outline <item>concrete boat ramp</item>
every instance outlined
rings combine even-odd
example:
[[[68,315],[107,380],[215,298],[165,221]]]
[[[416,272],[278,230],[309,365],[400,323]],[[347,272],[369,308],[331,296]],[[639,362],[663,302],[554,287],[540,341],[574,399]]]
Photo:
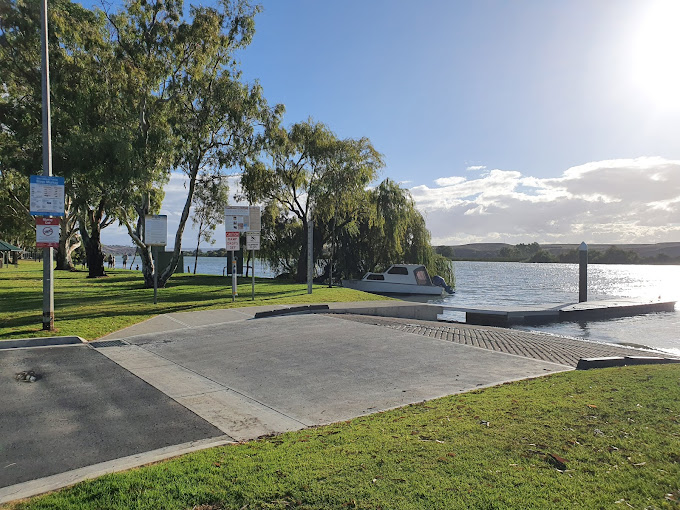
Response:
[[[567,303],[530,307],[517,306],[505,307],[500,306],[483,309],[465,307],[443,306],[443,310],[463,314],[461,322],[473,325],[496,326],[504,327],[521,324],[537,324],[568,321],[601,320],[617,317],[621,317],[660,312],[670,312],[675,310],[675,301],[648,301],[622,298],[606,300],[588,301],[577,303]],[[457,319],[456,313],[450,315]]]

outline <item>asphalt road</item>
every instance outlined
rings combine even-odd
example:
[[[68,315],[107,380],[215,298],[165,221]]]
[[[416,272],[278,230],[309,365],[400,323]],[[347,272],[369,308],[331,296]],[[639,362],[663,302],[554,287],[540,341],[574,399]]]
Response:
[[[134,454],[189,441],[224,435],[221,431],[87,345],[0,350],[0,487],[7,486]],[[34,383],[16,381],[16,373],[33,370],[38,378]]]

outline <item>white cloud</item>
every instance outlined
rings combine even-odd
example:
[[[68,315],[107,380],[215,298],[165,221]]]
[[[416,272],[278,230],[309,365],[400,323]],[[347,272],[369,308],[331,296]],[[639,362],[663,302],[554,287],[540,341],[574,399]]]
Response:
[[[451,186],[462,183],[467,180],[463,177],[454,176],[454,177],[439,178],[434,181],[438,186]]]
[[[520,172],[495,169],[468,177],[450,176],[437,179],[433,187],[421,184],[410,188],[419,210],[423,213],[435,244],[457,244],[471,242],[532,242],[581,243],[665,242],[680,240],[680,161],[653,157],[591,162],[565,170],[561,176],[554,178],[541,178],[525,175]],[[168,247],[172,246],[186,196],[185,176],[174,173],[165,189],[166,193],[161,212],[168,215]],[[105,244],[132,245],[126,231],[111,226],[104,231],[102,237]],[[183,249],[192,249],[195,245],[197,233],[193,230],[190,218],[185,227]],[[238,182],[230,178],[230,196],[238,190]],[[224,247],[224,236],[217,234],[215,248]]]
[[[435,244],[455,244],[471,242],[562,242],[566,243],[595,242],[654,242],[675,241],[680,238],[680,161],[653,157],[592,162],[567,169],[561,177],[546,179],[523,175],[519,172],[495,169],[476,178],[444,177],[436,180],[437,187],[419,186],[410,189],[419,209],[424,213]]]
[[[469,166],[465,169],[468,171],[479,171],[484,170],[488,167],[484,166]]]

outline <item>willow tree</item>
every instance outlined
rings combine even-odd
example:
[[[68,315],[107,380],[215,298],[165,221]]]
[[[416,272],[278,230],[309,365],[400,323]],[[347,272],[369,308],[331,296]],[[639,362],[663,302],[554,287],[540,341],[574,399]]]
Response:
[[[343,230],[340,235],[341,255],[338,260],[338,265],[343,275],[350,277],[358,277],[368,271],[383,270],[393,263],[413,263],[424,264],[432,275],[439,274],[449,282],[453,282],[453,272],[450,262],[444,257],[436,253],[431,244],[431,238],[423,217],[417,209],[409,192],[390,179],[385,179],[375,188],[367,192],[367,199],[357,222],[356,228]]]
[[[269,210],[278,210],[284,217],[289,215],[299,223],[299,242],[295,276],[298,281],[306,279],[308,226],[310,221],[319,222],[314,231],[314,256],[316,260],[330,233],[328,228],[318,228],[342,210],[344,217],[352,217],[359,209],[359,201],[365,187],[377,177],[378,171],[383,165],[382,157],[367,138],[340,140],[326,125],[311,120],[294,124],[287,130],[278,125],[268,126],[266,158],[246,167],[241,177],[242,194],[252,202],[272,203],[278,206]],[[280,217],[277,221],[281,226],[288,221]]]

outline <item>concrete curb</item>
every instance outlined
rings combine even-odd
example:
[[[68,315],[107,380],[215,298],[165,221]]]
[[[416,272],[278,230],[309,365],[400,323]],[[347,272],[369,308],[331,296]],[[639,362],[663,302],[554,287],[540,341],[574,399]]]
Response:
[[[86,345],[87,341],[80,337],[76,336],[67,336],[63,337],[43,337],[0,341],[0,350],[7,349],[37,347],[47,347],[65,345]]]
[[[576,369],[579,370],[584,370],[600,368],[618,367],[638,365],[655,364],[661,364],[680,363],[680,359],[674,358],[653,357],[631,356],[627,356],[623,357],[584,358],[579,360]]]
[[[235,443],[228,435],[206,439],[170,446],[155,450],[108,461],[39,479],[29,481],[6,487],[0,489],[0,504],[34,496],[66,487],[82,481],[156,462],[200,450]]]
[[[315,313],[320,311],[325,312],[329,310],[329,306],[324,304],[320,305],[310,305],[291,307],[282,309],[263,311],[255,313],[254,318],[261,318],[274,316],[291,314],[300,313]]]
[[[433,321],[438,321],[438,317],[443,313],[443,307],[439,305],[405,302],[383,301],[374,301],[376,302],[336,303],[297,306],[255,313],[254,319],[292,314],[317,313],[340,314],[352,314]]]

